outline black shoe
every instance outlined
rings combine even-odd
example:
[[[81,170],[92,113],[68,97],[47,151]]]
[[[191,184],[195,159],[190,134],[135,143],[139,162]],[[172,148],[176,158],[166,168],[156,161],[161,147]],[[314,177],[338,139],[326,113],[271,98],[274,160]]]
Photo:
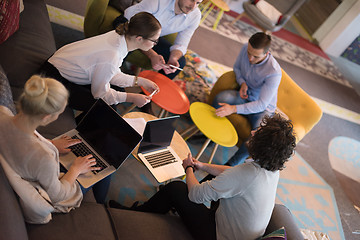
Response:
[[[124,206],[117,202],[113,200],[109,200],[107,204],[107,207],[110,208],[114,208],[128,210],[135,210],[135,209],[137,206],[139,202],[138,201],[134,202],[134,204],[130,207],[128,207]]]

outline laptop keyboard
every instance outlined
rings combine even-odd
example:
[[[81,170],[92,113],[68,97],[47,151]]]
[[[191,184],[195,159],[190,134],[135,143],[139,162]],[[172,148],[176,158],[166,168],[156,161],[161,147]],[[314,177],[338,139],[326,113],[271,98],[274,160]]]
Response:
[[[93,167],[101,167],[101,169],[99,170],[92,170],[93,173],[96,174],[105,169],[107,166],[100,158],[83,143],[82,142],[80,143],[69,147],[72,151],[77,157],[82,157],[86,156],[90,154],[96,159],[96,165]],[[72,139],[80,139],[76,136],[73,136]]]
[[[168,150],[166,150],[159,153],[156,153],[149,155],[144,156],[145,158],[153,168],[155,168],[169,164],[177,161],[170,151]]]

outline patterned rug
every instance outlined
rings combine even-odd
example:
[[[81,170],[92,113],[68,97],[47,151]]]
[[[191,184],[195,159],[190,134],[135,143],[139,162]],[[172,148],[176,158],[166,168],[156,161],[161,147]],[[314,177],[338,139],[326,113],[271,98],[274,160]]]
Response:
[[[332,80],[349,87],[352,87],[348,81],[344,77],[334,64],[333,62],[320,56],[310,52],[279,37],[272,35],[272,42],[271,53],[277,58],[285,61],[297,66],[318,74]],[[231,16],[224,14],[216,30],[212,29],[216,14],[215,9],[212,12],[200,26],[217,33],[223,36],[239,42],[243,44],[247,42],[250,36],[261,30],[242,21],[237,21],[233,26],[231,23],[234,18]]]
[[[343,191],[346,193],[349,198],[358,209],[360,209],[360,142],[350,138],[346,137],[336,137],[330,141],[328,149],[329,158],[331,166],[338,180],[342,186]]]

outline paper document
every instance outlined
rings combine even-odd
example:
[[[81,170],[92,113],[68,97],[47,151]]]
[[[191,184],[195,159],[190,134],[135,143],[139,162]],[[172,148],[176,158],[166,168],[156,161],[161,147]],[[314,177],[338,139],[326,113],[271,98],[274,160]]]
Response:
[[[144,118],[124,118],[125,121],[130,125],[142,136],[146,125],[146,122]]]

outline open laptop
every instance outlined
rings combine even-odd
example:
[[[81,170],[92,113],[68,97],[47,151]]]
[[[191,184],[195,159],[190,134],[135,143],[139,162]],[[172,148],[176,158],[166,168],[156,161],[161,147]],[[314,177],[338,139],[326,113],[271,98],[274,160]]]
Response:
[[[138,156],[153,175],[158,182],[163,182],[173,178],[179,177],[185,174],[184,170],[182,166],[182,160],[171,147],[170,144],[174,134],[175,130],[175,122],[180,116],[174,116],[172,117],[163,118],[152,120],[147,122],[145,128],[143,135],[143,139],[139,147],[138,152]]]
[[[82,143],[70,147],[72,151],[66,154],[60,155],[60,163],[68,170],[77,156],[85,156],[91,153],[95,159],[96,157],[97,165],[95,166],[100,166],[102,169],[98,171],[91,171],[85,174],[78,175],[77,181],[86,189],[117,170],[128,157],[141,140],[142,136],[125,121],[117,112],[101,99],[98,99],[92,107],[83,118],[76,128],[64,134],[68,136],[81,139]]]

